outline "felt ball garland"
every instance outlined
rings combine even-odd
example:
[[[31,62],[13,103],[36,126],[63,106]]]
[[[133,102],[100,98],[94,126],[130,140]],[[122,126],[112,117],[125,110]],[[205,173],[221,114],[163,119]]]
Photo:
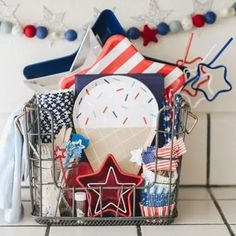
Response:
[[[215,13],[215,12],[210,10],[208,11],[204,14],[198,14],[198,13],[186,16],[181,20],[176,20],[172,21],[169,23],[164,22],[160,22],[156,27],[156,33],[158,37],[158,35],[165,36],[169,33],[177,33],[181,31],[188,31],[194,28],[201,28],[205,26],[207,23],[207,25],[211,25],[215,23],[216,22],[218,18],[224,18],[233,16],[236,12],[236,1],[232,6],[227,8],[223,8],[219,13]],[[143,38],[144,42],[144,46],[148,45],[148,43],[152,41],[154,42],[158,42],[158,40],[149,40],[150,36],[146,36],[149,38],[145,38],[145,34],[137,28],[136,27],[132,27],[127,30],[127,37],[130,39],[134,40],[140,38],[140,36]]]
[[[30,38],[34,37],[36,33],[36,29],[34,25],[27,25],[23,28],[23,32],[26,37]]]
[[[42,39],[46,38],[48,34],[48,29],[46,27],[42,26],[38,26],[36,29],[36,34],[37,38]]]
[[[170,33],[178,33],[182,31],[186,31],[190,30],[194,28],[201,28],[207,25],[211,25],[215,23],[219,18],[225,18],[234,16],[236,12],[236,1],[232,6],[223,8],[217,13],[211,10],[210,10],[203,14],[195,13],[186,16],[180,20],[174,20],[168,23],[166,22],[160,22],[153,28],[149,28],[149,25],[143,25],[143,31],[136,27],[131,27],[127,30],[126,35],[130,40],[135,40],[141,37],[143,38],[143,43],[146,47],[150,42],[158,42],[158,35],[162,36],[166,36]],[[19,24],[13,24],[12,22],[5,20],[0,22],[0,34],[8,34],[19,35],[24,34],[25,37],[30,38],[37,38],[41,40],[46,39],[49,35],[49,31],[51,36],[64,35],[64,39],[70,42],[77,40],[80,36],[75,29],[68,29],[64,32],[54,32],[50,31],[50,29],[45,26],[41,25],[37,25],[27,24],[23,27]]]

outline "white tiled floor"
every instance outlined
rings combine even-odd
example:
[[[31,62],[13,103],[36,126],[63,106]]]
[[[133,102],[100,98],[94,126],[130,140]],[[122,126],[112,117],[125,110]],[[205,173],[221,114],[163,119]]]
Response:
[[[176,224],[217,224],[222,223],[222,220],[214,204],[211,200],[180,200],[178,203],[178,210],[179,214],[177,219],[175,221]]]
[[[206,188],[180,188],[178,206],[179,215],[173,224],[168,226],[141,226],[141,233],[139,236],[150,236],[154,235],[169,236],[176,235],[187,236],[191,235],[193,236],[197,235],[206,236],[210,235],[219,236],[234,235],[230,234]],[[46,227],[38,224],[34,221],[30,215],[31,209],[30,211],[29,193],[28,189],[22,189],[22,195],[23,203],[25,207],[25,217],[18,225],[7,225],[3,222],[3,218],[0,211],[0,236],[29,236],[33,235],[36,236],[61,236],[67,235],[74,236],[78,235],[87,236],[98,235],[111,236],[125,235],[134,236],[138,236],[138,232],[136,226],[92,227],[60,227],[52,226],[46,230]],[[236,196],[235,198],[236,188],[211,188],[212,192],[221,208],[222,211],[232,230],[236,233]]]
[[[154,226],[142,226],[142,235],[145,236],[155,236],[159,235],[164,236],[207,236],[213,235],[216,236],[216,235],[223,236],[228,236],[229,234],[227,228],[223,225],[175,225],[170,227],[168,226],[152,227]]]
[[[137,234],[137,230],[135,226],[113,226],[108,227],[51,227],[50,230],[50,236],[63,236],[68,235],[73,236],[77,235],[88,236],[100,235],[105,236],[111,236],[109,235],[116,236],[127,235],[132,236],[136,236]]]
[[[46,231],[46,227],[0,227],[0,235],[3,236],[17,236],[15,235],[24,236],[44,236]]]
[[[207,190],[207,188],[197,187],[192,188],[188,188],[182,187],[179,191],[179,199],[184,200],[190,200],[199,199],[210,200],[211,198]]]
[[[221,208],[229,223],[232,224],[236,224],[236,200],[220,200],[218,201]]]
[[[236,199],[236,188],[234,187],[218,187],[216,188],[211,188],[211,190],[213,193],[216,199],[225,199],[227,200],[232,199]]]

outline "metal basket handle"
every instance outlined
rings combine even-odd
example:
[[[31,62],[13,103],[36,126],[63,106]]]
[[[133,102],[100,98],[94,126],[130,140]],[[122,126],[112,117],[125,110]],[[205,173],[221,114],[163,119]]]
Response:
[[[190,111],[188,111],[188,117],[190,117],[194,119],[194,122],[192,126],[190,126],[192,127],[188,129],[187,126],[185,130],[187,134],[190,134],[196,125],[198,121],[198,117]]]

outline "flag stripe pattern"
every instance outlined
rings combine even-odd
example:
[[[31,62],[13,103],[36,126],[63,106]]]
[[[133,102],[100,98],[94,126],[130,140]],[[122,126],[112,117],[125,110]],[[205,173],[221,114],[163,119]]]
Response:
[[[179,161],[179,157],[186,153],[186,148],[182,137],[178,139],[175,137],[173,140],[173,144],[170,142],[165,145],[161,148],[158,148],[157,154],[155,148],[156,147],[151,147],[145,152],[142,155],[143,162],[146,168],[152,171],[159,171],[163,170],[168,171],[176,171]]]
[[[174,203],[170,205],[160,207],[144,206],[144,205],[140,203],[140,208],[142,216],[149,217],[167,217],[169,213],[169,216],[172,216],[174,211],[175,205],[175,203]]]
[[[121,35],[117,35],[109,38],[107,42],[110,40],[110,48],[105,46],[103,47],[107,49],[103,51],[96,61],[90,68],[80,71],[76,71],[70,76],[65,78],[61,83],[61,88],[64,89],[72,87],[74,84],[76,74],[113,74],[120,73],[124,74],[135,73],[155,73],[162,74],[165,78],[165,89],[167,89],[164,94],[169,94],[169,90],[172,90],[173,93],[179,92],[181,89],[185,81],[184,73],[176,66],[171,65],[157,62],[153,62],[145,59],[142,55],[137,52],[137,50],[128,39]],[[136,55],[139,54],[139,56]]]

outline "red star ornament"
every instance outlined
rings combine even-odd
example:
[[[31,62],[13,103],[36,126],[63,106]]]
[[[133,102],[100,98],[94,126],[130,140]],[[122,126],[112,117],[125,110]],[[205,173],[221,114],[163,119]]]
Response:
[[[150,42],[154,42],[157,43],[158,41],[157,36],[156,38],[157,30],[155,28],[151,28],[147,25],[144,25],[144,27],[143,31],[140,32],[140,34],[143,39],[143,46],[147,46]]]
[[[143,181],[143,177],[124,173],[120,168],[114,157],[110,154],[105,161],[102,166],[100,170],[96,173],[91,174],[77,177],[77,181],[81,187],[87,187],[88,205],[88,216],[94,217],[99,216],[109,216],[113,215],[125,217],[131,217],[133,210],[133,203],[132,205],[133,195],[135,190],[134,186],[140,186]]]

